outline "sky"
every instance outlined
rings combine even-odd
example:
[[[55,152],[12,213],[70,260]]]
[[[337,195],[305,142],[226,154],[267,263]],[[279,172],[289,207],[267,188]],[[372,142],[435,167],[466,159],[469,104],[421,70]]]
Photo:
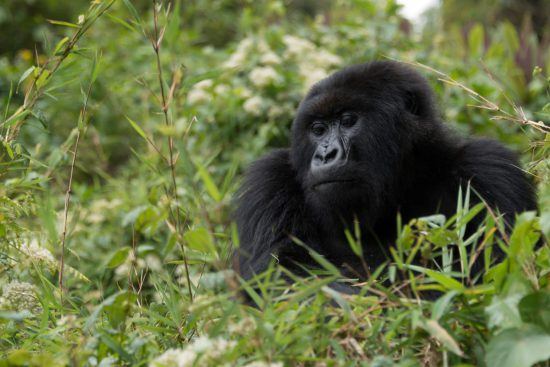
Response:
[[[397,4],[398,3],[404,6],[401,10],[401,14],[410,20],[414,23],[419,21],[422,13],[429,8],[438,4],[438,0],[397,0]]]

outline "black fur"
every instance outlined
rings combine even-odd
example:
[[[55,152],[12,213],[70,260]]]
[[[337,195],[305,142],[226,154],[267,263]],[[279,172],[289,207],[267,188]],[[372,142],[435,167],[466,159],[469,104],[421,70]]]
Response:
[[[313,264],[303,249],[292,241],[289,235],[293,235],[343,269],[351,268],[361,273],[359,261],[352,253],[344,235],[344,230],[355,218],[360,222],[365,257],[369,267],[374,268],[387,259],[388,248],[396,238],[396,220],[398,211],[405,222],[415,217],[441,213],[449,217],[455,213],[458,189],[471,181],[471,186],[490,206],[499,210],[510,224],[517,212],[536,209],[534,189],[520,168],[516,155],[497,142],[486,139],[470,139],[454,136],[441,122],[430,87],[422,76],[404,65],[396,62],[374,62],[349,67],[334,74],[315,85],[302,102],[293,123],[291,148],[274,151],[255,162],[249,170],[239,194],[236,215],[241,247],[236,255],[236,269],[245,280],[265,269],[274,258],[291,269],[298,269],[296,263]],[[341,142],[347,155],[338,166],[326,170],[326,175],[349,181],[317,187],[314,183],[316,176],[312,174],[312,158],[319,146],[311,132],[311,124],[317,120],[338,121],[344,111],[353,111],[358,118],[354,132]]]

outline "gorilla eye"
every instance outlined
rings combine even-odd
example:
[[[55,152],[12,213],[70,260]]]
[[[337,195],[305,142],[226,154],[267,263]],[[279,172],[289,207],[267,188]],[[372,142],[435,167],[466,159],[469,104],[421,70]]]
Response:
[[[347,128],[351,127],[355,124],[357,120],[357,116],[353,114],[344,114],[341,119],[341,125]]]
[[[313,124],[311,128],[312,133],[317,136],[322,136],[326,132],[326,128],[323,124],[319,123],[315,123],[317,124]]]

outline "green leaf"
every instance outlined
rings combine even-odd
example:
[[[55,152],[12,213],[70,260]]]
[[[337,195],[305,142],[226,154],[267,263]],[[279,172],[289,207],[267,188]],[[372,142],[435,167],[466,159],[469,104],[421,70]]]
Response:
[[[465,287],[461,283],[448,275],[429,269],[414,265],[407,265],[403,265],[411,270],[426,274],[435,281],[443,286],[448,289],[452,290],[463,291]]]
[[[509,258],[512,263],[519,265],[519,268],[526,264],[533,255],[534,247],[538,240],[539,240],[540,234],[538,230],[538,220],[536,216],[536,212],[525,212],[518,216],[512,233],[510,236]]]
[[[138,12],[129,0],[123,0],[123,2],[130,12],[138,24],[141,22],[140,17]]]
[[[62,49],[63,45],[69,41],[69,37],[64,37],[63,39],[58,42],[55,48],[53,53],[54,55],[58,55],[58,52]]]
[[[464,355],[458,344],[448,332],[435,320],[430,319],[424,321],[421,325],[430,335],[441,343],[446,349],[459,356],[463,356]]]
[[[512,294],[507,297],[494,297],[490,305],[486,307],[485,311],[489,318],[489,327],[499,327],[503,328],[507,327],[518,326],[522,323],[517,309],[517,305],[523,294]]]
[[[132,357],[124,348],[120,343],[105,332],[101,332],[99,333],[99,337],[103,342],[106,346],[107,346],[121,358],[126,361],[130,362],[132,361]]]
[[[482,55],[484,47],[484,43],[485,33],[482,25],[478,23],[473,26],[470,31],[468,39],[469,50],[472,55],[478,57]]]
[[[148,138],[146,134],[140,126],[130,118],[127,116],[125,116],[126,118],[134,129],[141,137],[147,141],[149,141]]]
[[[10,366],[23,366],[28,365],[28,362],[32,359],[32,355],[30,351],[23,349],[20,349],[10,352],[7,358],[8,364]]]
[[[15,311],[0,311],[0,319],[15,321],[21,321],[27,318],[29,318],[33,317],[33,315],[30,311],[26,310],[24,310],[19,312]]]
[[[362,258],[363,256],[362,247],[360,243],[354,237],[348,229],[347,228],[344,232],[348,243],[355,255]]]
[[[2,143],[11,160],[13,160],[15,157],[10,143],[5,141],[2,141]]]
[[[35,70],[35,66],[32,66],[26,70],[22,75],[19,80],[17,86],[18,89],[20,85],[24,80],[26,80],[31,73]]]
[[[117,294],[113,302],[104,306],[104,310],[107,316],[112,327],[116,329],[124,322],[137,298],[135,294],[131,292],[124,292]]]
[[[185,232],[183,236],[186,243],[188,247],[203,253],[215,253],[215,247],[211,235],[204,227],[200,227],[195,229]]]
[[[80,26],[76,24],[64,21],[52,20],[48,19],[47,21],[52,24],[57,25],[65,26],[73,28],[80,28]]]
[[[502,26],[505,42],[504,42],[507,47],[512,53],[516,51],[519,47],[519,38],[516,29],[516,27],[509,22],[507,21],[502,24]]]
[[[521,318],[524,322],[535,324],[543,328],[548,332],[550,332],[550,293],[542,291],[533,293],[526,296],[520,301],[518,306]]]
[[[456,291],[450,291],[443,296],[441,297],[433,304],[431,314],[431,318],[437,321],[438,320],[446,313],[448,307],[451,303],[452,299],[457,295],[460,293]]]
[[[108,269],[109,268],[114,268],[119,266],[125,262],[128,257],[129,254],[131,249],[130,247],[122,247],[112,254],[107,264]]]
[[[340,275],[340,270],[329,261],[322,255],[312,249],[299,239],[297,237],[290,235],[291,240],[298,245],[306,249],[311,257],[320,265],[326,270],[335,275]]]
[[[323,286],[321,289],[325,294],[336,302],[342,309],[346,315],[348,317],[355,322],[357,321],[357,320],[351,309],[350,305],[340,292],[337,291],[333,289],[329,286]]]
[[[208,193],[216,202],[220,202],[222,199],[220,192],[213,180],[211,176],[208,172],[204,166],[197,162],[194,162],[197,169],[200,177]]]
[[[46,85],[47,82],[50,75],[50,71],[45,69],[43,69],[42,73],[38,74],[38,77],[36,81],[36,87],[39,89]],[[39,69],[34,69],[37,70]]]
[[[101,60],[101,54],[97,52],[96,52],[94,56],[93,61],[91,76],[90,81],[91,84],[94,83],[97,78],[99,70],[99,68]]]
[[[23,109],[19,110],[15,113],[8,119],[2,123],[2,126],[7,127],[14,125],[18,122],[25,118],[25,117],[31,113],[31,111],[27,109]]]
[[[124,20],[118,17],[108,13],[107,12],[106,16],[113,21],[121,25],[126,28],[132,32],[136,32],[137,31],[135,27],[134,27]]]
[[[514,328],[505,330],[493,337],[488,344],[485,360],[487,367],[528,367],[538,362],[545,361],[550,358],[550,335],[540,328],[532,325],[526,325],[521,328]]]

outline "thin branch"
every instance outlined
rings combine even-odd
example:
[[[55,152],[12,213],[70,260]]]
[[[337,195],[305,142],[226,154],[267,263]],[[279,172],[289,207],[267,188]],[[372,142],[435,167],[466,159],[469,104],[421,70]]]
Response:
[[[76,162],[81,135],[85,133],[89,98],[92,90],[93,80],[90,80],[83,106],[80,113],[79,125],[73,150],[73,155],[70,168],[69,179],[65,195],[63,219],[63,229],[61,235],[61,250],[58,281],[61,294],[61,303],[63,303],[64,287],[64,272],[65,254],[67,231],[68,214],[70,206],[70,202],[72,190],[72,186],[75,164]]]
[[[43,94],[47,83],[58,70],[67,57],[71,54],[77,43],[93,24],[99,18],[113,5],[116,0],[112,0],[106,3],[100,3],[98,12],[93,10],[88,14],[86,22],[79,26],[63,48],[61,54],[55,54],[49,57],[41,67],[37,61],[38,72],[34,77],[32,82],[25,95],[23,103],[13,114],[2,123],[3,124],[10,120],[18,120],[13,126],[8,127],[5,135],[4,140],[9,142],[15,139],[18,135],[20,129],[31,113],[32,109],[38,100]],[[53,63],[51,70],[46,67]],[[39,80],[41,80],[41,84],[37,85]]]
[[[166,94],[164,84],[163,73],[160,56],[161,44],[165,30],[165,26],[159,31],[158,18],[158,14],[162,3],[157,2],[157,0],[153,0],[153,12],[154,34],[151,39],[151,43],[156,56],[157,72],[161,92],[162,104],[162,109],[164,117],[165,126],[173,126],[168,114],[169,102]],[[174,154],[174,141],[172,135],[168,134],[169,164],[171,175],[173,196],[176,204],[176,212],[175,231],[181,250],[185,268],[189,295],[191,303],[193,300],[193,295],[188,262],[184,244],[180,236],[182,228],[181,223],[181,219],[179,207],[179,200],[177,190],[175,163]],[[168,15],[170,9],[170,4],[166,11]],[[172,90],[169,95],[172,95]]]
[[[550,133],[550,126],[546,125],[543,121],[535,121],[527,118],[522,108],[518,106],[499,88],[505,99],[511,106],[514,111],[514,114],[504,110],[496,103],[476,92],[467,86],[448,75],[431,67],[418,62],[400,61],[407,64],[423,68],[437,75],[439,80],[445,83],[459,88],[465,91],[473,98],[480,103],[478,104],[469,106],[499,113],[491,118],[491,120],[503,120],[529,126],[543,133]],[[498,84],[494,77],[484,65],[483,66],[485,71],[493,82],[498,86]]]

